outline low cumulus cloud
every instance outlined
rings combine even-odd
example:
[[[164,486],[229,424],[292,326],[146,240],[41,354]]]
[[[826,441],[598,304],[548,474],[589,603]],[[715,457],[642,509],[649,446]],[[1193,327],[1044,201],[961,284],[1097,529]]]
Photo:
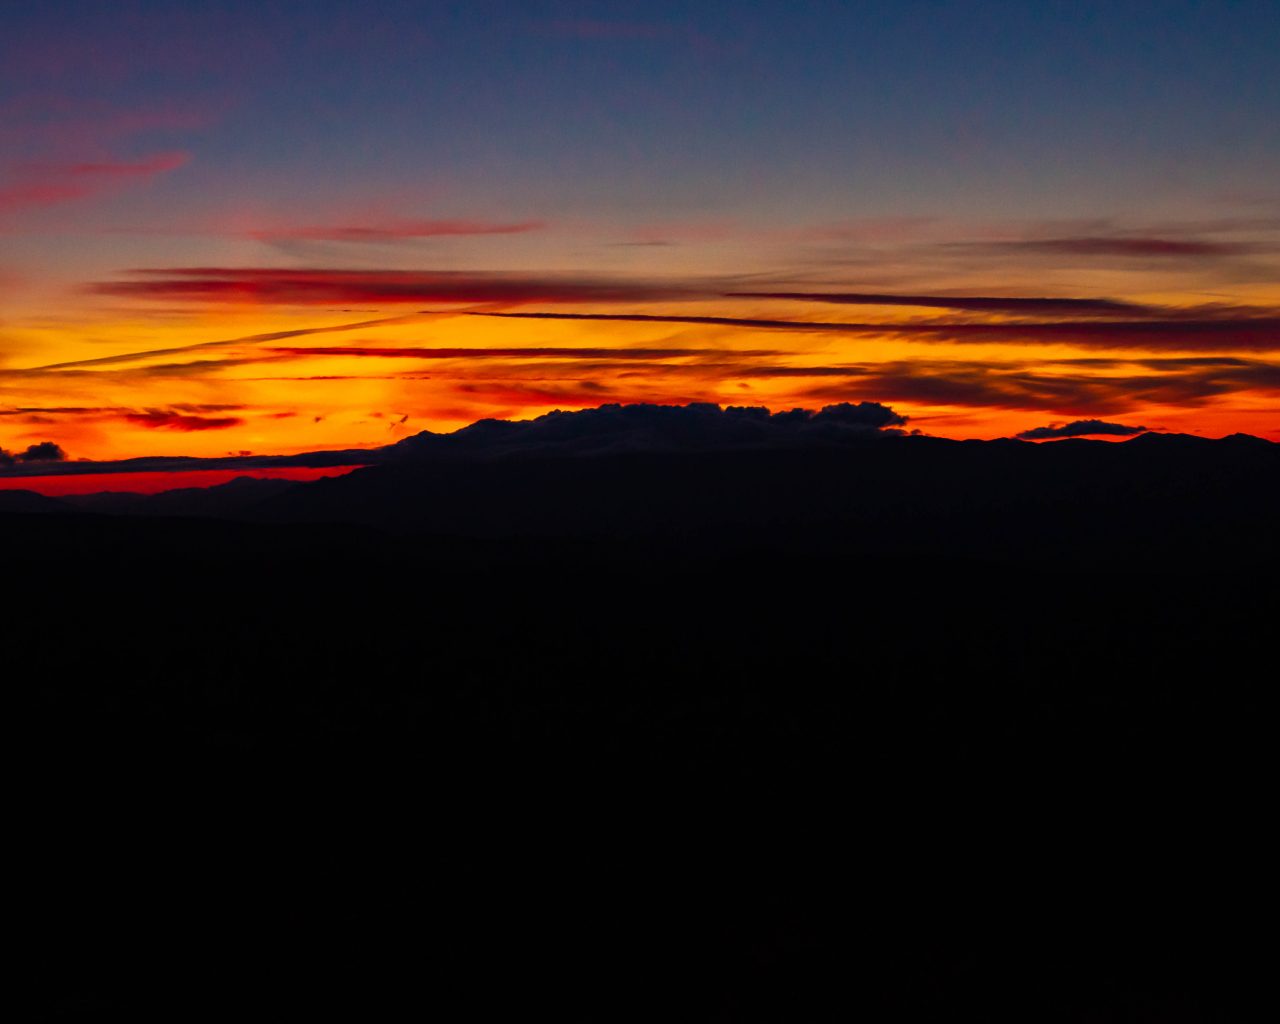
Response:
[[[832,404],[817,410],[796,409],[774,412],[762,406],[722,406],[712,403],[691,403],[683,405],[636,404],[607,404],[579,411],[555,411],[527,421],[483,420],[450,434],[423,433],[407,439],[387,451],[394,458],[562,454],[598,454],[623,451],[652,452],[751,449],[846,443],[902,434],[908,418],[878,402]]]
[[[66,452],[54,442],[46,441],[30,445],[24,451],[11,453],[0,447],[0,467],[9,467],[19,464],[46,463],[53,463],[64,462],[67,458]]]
[[[1020,440],[1043,440],[1095,436],[1135,436],[1148,431],[1147,427],[1108,422],[1096,419],[1090,419],[1061,424],[1053,424],[1026,430],[1014,435]]]

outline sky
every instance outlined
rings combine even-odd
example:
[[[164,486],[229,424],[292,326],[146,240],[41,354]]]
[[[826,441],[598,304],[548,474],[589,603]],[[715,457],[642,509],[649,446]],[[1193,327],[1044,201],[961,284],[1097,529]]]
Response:
[[[1065,424],[1100,423],[1097,435],[1119,439],[1142,427],[1216,436],[1241,431],[1280,441],[1280,6],[1273,2],[1019,3],[637,3],[49,2],[0,11],[0,450],[18,454],[50,441],[74,459],[293,452],[382,445],[416,432],[619,402],[710,402],[782,409],[874,400],[891,406],[917,430],[948,437],[1061,436]]]

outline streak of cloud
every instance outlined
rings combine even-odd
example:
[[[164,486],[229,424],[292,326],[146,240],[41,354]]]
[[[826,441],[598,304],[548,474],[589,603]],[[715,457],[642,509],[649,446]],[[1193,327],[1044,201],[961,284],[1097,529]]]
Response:
[[[160,429],[190,432],[225,429],[242,425],[245,421],[239,417],[212,417],[188,414],[177,411],[149,410],[145,412],[125,414],[122,418],[129,423],[151,429]]]
[[[545,222],[537,220],[505,223],[456,219],[452,220],[396,220],[366,225],[332,225],[286,226],[260,229],[248,232],[249,236],[265,241],[284,240],[306,240],[363,243],[389,242],[423,238],[521,234],[536,231],[545,227]]]
[[[1234,351],[1280,351],[1280,317],[1209,320],[1112,321],[1108,322],[981,323],[959,322],[862,323],[680,315],[531,312],[469,312],[473,316],[531,319],[680,324],[821,333],[843,333],[867,336],[895,337],[927,343],[977,344],[988,343],[1059,345],[1106,349]]]
[[[1198,239],[1160,237],[1087,236],[1053,238],[986,243],[992,247],[1063,255],[1143,258],[1198,259],[1249,254],[1258,250],[1256,245],[1245,242],[1227,242]]]
[[[537,276],[492,272],[249,268],[173,268],[133,270],[140,280],[95,283],[89,287],[90,293],[120,297],[212,302],[261,302],[304,306],[370,303],[448,303],[516,306],[532,303],[572,303],[650,301],[698,296],[701,289],[661,282],[550,275]]]
[[[571,359],[661,360],[710,356],[721,357],[726,354],[724,349],[703,348],[556,347],[446,348],[330,346],[273,348],[270,352],[303,357],[343,356],[377,358],[450,359]],[[756,358],[783,354],[776,350],[740,350],[732,353],[736,357]]]
[[[17,168],[11,184],[0,187],[0,214],[28,208],[49,206],[100,194],[118,183],[132,179],[146,179],[179,168],[189,161],[190,155],[183,152],[159,153],[139,161],[109,161],[27,165]]]
[[[1108,299],[1094,299],[1023,297],[937,296],[839,292],[745,292],[726,292],[726,297],[787,300],[856,305],[940,308],[979,312],[1050,315],[1094,315],[1105,316],[1146,314],[1154,311],[1151,307]]]
[[[249,344],[256,344],[318,334],[336,333],[410,322],[428,314],[412,314],[402,316],[316,327],[302,328],[257,334],[163,349],[144,350],[88,359],[49,364],[29,368],[29,371],[54,371],[115,365],[194,351]]]

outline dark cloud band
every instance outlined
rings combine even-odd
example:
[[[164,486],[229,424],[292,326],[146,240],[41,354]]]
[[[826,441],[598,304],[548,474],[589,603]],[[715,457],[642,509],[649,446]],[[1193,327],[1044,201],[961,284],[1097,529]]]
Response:
[[[664,323],[791,331],[897,337],[929,343],[975,344],[980,343],[1024,344],[1053,344],[1089,348],[1158,351],[1280,351],[1280,317],[1194,320],[1015,323],[864,323],[675,315],[535,312],[472,312],[467,315],[505,318],[646,323]]]
[[[1028,297],[939,296],[839,292],[745,291],[726,293],[726,297],[803,301],[835,304],[935,308],[982,312],[1047,315],[1096,315],[1100,316],[1141,315],[1154,312],[1151,307],[1108,299],[1087,299]]]

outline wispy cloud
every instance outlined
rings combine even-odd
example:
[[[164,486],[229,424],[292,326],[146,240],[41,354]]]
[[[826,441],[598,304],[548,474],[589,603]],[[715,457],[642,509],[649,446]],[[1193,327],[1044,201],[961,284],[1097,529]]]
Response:
[[[187,432],[228,428],[245,423],[244,417],[209,414],[247,411],[247,407],[240,404],[212,403],[175,403],[166,407],[139,409],[115,406],[28,406],[0,409],[0,417],[11,417],[25,423],[54,423],[68,419],[77,420],[116,421],[153,429],[177,430]]]
[[[1088,236],[977,243],[994,249],[1017,250],[1074,256],[1102,256],[1135,258],[1190,259],[1245,255],[1261,251],[1263,247],[1250,242],[1230,242],[1199,239],[1162,237]]]
[[[147,177],[179,168],[190,161],[190,154],[186,152],[166,152],[136,161],[104,161],[61,164],[40,164],[23,169],[48,176],[90,180]]]
[[[144,350],[87,359],[69,361],[16,370],[0,372],[21,373],[86,369],[132,363],[150,359],[183,354],[196,351],[257,344],[319,334],[346,332],[408,322],[419,318],[416,314],[340,324],[263,333],[169,348]]]
[[[49,164],[29,164],[14,167],[9,185],[0,186],[0,214],[35,207],[44,207],[98,195],[131,180],[143,180],[180,168],[190,160],[190,154],[183,152],[159,153],[139,161],[107,161]]]
[[[122,418],[129,423],[151,429],[160,429],[190,432],[225,429],[242,425],[245,422],[243,418],[226,416],[214,417],[195,415],[173,410],[157,410],[153,409],[143,412],[126,414]]]
[[[1036,411],[1081,416],[1110,415],[1154,405],[1194,407],[1224,396],[1247,391],[1280,392],[1280,365],[1254,362],[1240,367],[1192,368],[1182,372],[1124,375],[1102,375],[1041,369],[1025,363],[1006,365],[959,361],[929,362],[910,360],[844,368],[848,377],[821,384],[802,393],[811,400],[850,400],[879,396],[878,400],[900,401],[920,404]]]
[[[248,236],[265,241],[288,240],[305,240],[362,243],[383,243],[426,238],[521,234],[540,230],[546,226],[544,221],[497,222],[460,219],[401,219],[365,224],[347,224],[269,227],[250,231]]]
[[[928,343],[974,344],[983,343],[1066,345],[1089,348],[1161,351],[1280,351],[1280,317],[1142,321],[1098,321],[1025,323],[919,322],[897,323],[866,323],[655,314],[561,313],[557,312],[471,312],[466,315],[508,318],[678,324],[732,327],[736,328],[894,337]]]
[[[910,295],[846,292],[743,291],[726,293],[727,297],[785,300],[854,305],[919,307],[1013,314],[1058,315],[1096,315],[1100,316],[1141,315],[1155,312],[1151,307],[1110,299],[1077,298],[949,296]]]
[[[597,359],[626,360],[651,360],[684,359],[703,356],[725,357],[724,349],[690,348],[600,347],[518,347],[434,348],[414,347],[330,346],[273,348],[268,351],[286,355],[327,357],[336,356],[441,360],[534,359],[582,360]],[[732,353],[735,358],[758,358],[783,354],[776,350],[739,350]]]

